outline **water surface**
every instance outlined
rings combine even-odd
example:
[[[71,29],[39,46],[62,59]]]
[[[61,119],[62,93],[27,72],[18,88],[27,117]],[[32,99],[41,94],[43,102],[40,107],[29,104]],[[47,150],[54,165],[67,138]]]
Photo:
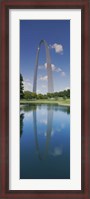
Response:
[[[29,105],[25,106],[25,105],[21,107],[20,112],[20,178],[23,179],[69,179],[70,177],[70,108],[68,107],[64,107],[57,105]]]

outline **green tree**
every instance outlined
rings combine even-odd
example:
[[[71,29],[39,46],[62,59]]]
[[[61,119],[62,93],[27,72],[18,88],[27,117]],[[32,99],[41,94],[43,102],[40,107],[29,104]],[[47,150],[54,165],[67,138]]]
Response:
[[[31,92],[31,95],[32,99],[36,99],[37,98],[37,94],[35,92]]]
[[[24,99],[28,100],[32,99],[32,93],[29,91],[24,91]]]
[[[23,99],[24,93],[24,88],[23,81],[23,77],[21,73],[20,75],[20,99]]]
[[[38,94],[37,97],[37,99],[44,99],[43,94]]]
[[[52,97],[52,93],[47,93],[48,98],[51,98]]]
[[[68,89],[67,92],[67,98],[70,98],[70,89]]]
[[[43,99],[48,99],[48,97],[45,93],[43,96]]]

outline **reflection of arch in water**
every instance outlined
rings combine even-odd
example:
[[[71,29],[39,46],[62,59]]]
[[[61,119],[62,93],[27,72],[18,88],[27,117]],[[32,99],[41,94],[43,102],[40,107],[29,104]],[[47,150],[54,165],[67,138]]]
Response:
[[[53,116],[53,112],[52,108],[48,110],[46,111],[48,111],[47,118],[47,127],[46,138],[46,142],[45,151],[43,157],[43,159],[40,153],[39,145],[38,141],[37,128],[37,120],[36,115],[36,111],[37,110],[33,111],[33,117],[34,129],[35,139],[36,149],[38,153],[39,158],[40,160],[45,159],[48,153],[48,149],[51,136],[52,128]]]
[[[47,69],[48,83],[48,91],[49,93],[53,93],[54,92],[53,85],[52,70],[51,65],[51,61],[50,56],[49,47],[46,41],[45,40],[41,40],[39,44],[39,46],[37,50],[36,57],[35,67],[34,74],[33,88],[33,92],[37,93],[36,92],[37,80],[37,76],[38,64],[39,54],[41,45],[44,44],[46,52],[46,57]]]

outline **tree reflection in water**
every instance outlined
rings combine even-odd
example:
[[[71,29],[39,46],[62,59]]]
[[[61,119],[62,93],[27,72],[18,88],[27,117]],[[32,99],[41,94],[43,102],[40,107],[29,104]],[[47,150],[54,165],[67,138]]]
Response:
[[[24,117],[24,113],[21,113],[20,116],[20,138],[22,136],[23,130],[23,123]]]

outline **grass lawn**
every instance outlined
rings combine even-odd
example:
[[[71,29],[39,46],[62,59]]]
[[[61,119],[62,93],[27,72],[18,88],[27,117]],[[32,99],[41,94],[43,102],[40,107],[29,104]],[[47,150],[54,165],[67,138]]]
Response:
[[[33,103],[38,104],[56,104],[64,106],[70,106],[70,99],[65,99],[61,98],[53,99],[55,98],[51,99],[46,99],[32,100],[23,100],[25,99],[21,100],[20,99],[20,104],[35,104]]]

